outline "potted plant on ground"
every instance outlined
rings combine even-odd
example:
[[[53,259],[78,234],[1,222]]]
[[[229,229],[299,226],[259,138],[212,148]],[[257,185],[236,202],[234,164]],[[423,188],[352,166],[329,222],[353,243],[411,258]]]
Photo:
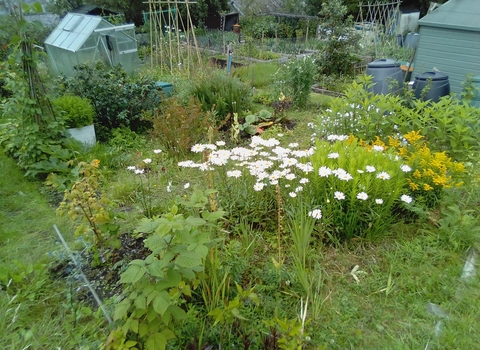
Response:
[[[92,146],[96,143],[96,139],[94,125],[93,123],[94,111],[88,99],[77,96],[69,95],[64,95],[52,101],[54,107],[57,113],[61,113],[65,121],[68,133],[71,137],[83,143],[88,146]]]

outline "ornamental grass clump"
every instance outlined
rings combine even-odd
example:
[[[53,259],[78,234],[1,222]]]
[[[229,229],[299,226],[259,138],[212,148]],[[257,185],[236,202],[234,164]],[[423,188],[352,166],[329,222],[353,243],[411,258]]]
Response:
[[[397,219],[398,210],[413,200],[405,194],[407,168],[402,159],[395,154],[394,150],[389,150],[378,141],[371,144],[367,144],[353,137],[331,135],[327,141],[317,141],[314,154],[310,157],[314,171],[309,176],[311,187],[311,204],[322,211],[323,219],[322,231],[334,241],[339,241],[356,237],[369,237],[378,236],[385,233],[391,223]]]

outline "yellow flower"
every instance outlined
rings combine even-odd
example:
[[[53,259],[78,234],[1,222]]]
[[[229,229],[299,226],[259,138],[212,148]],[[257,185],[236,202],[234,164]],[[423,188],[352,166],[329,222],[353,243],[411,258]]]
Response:
[[[91,163],[92,166],[97,167],[99,166],[100,162],[100,160],[96,159],[94,159]]]
[[[463,163],[459,163],[456,162],[452,163],[452,167],[455,172],[457,172],[461,173],[465,172],[465,165]]]
[[[423,185],[423,189],[426,191],[429,191],[434,189],[433,187],[426,183]]]
[[[411,144],[415,144],[416,142],[417,141],[423,138],[423,137],[424,136],[420,135],[420,131],[410,131],[412,132],[403,135],[406,140]]]
[[[408,148],[405,146],[400,148],[399,147],[397,154],[401,157],[403,157],[407,156],[408,152]]]
[[[413,176],[416,178],[421,178],[422,176],[419,170],[418,169],[414,171]]]
[[[414,191],[415,191],[419,189],[418,185],[415,183],[409,180],[409,186],[413,192]]]
[[[442,176],[434,176],[433,179],[432,179],[435,185],[445,187],[447,185],[449,178],[448,178],[444,175]]]
[[[396,138],[394,138],[390,136],[388,136],[388,143],[390,147],[392,147],[396,148],[400,146],[400,140]]]

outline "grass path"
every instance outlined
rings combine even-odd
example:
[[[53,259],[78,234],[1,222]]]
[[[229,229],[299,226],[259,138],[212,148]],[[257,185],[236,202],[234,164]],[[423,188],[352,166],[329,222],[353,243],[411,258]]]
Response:
[[[0,152],[0,349],[18,350],[23,349],[95,349],[95,338],[102,333],[97,330],[101,319],[92,317],[92,310],[78,302],[70,289],[71,285],[65,281],[52,279],[48,269],[52,261],[47,257],[48,252],[61,251],[61,246],[56,242],[56,238],[52,225],[58,221],[55,216],[55,210],[38,191],[39,185],[28,181],[12,160]]]

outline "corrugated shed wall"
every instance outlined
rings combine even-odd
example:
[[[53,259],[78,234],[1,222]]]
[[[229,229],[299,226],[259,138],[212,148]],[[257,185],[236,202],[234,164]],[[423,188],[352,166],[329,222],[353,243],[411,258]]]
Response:
[[[459,93],[464,89],[462,84],[466,79],[467,74],[480,75],[480,32],[425,26],[420,26],[420,38],[414,61],[414,71],[412,79],[417,75],[435,68],[448,75],[452,92]]]

